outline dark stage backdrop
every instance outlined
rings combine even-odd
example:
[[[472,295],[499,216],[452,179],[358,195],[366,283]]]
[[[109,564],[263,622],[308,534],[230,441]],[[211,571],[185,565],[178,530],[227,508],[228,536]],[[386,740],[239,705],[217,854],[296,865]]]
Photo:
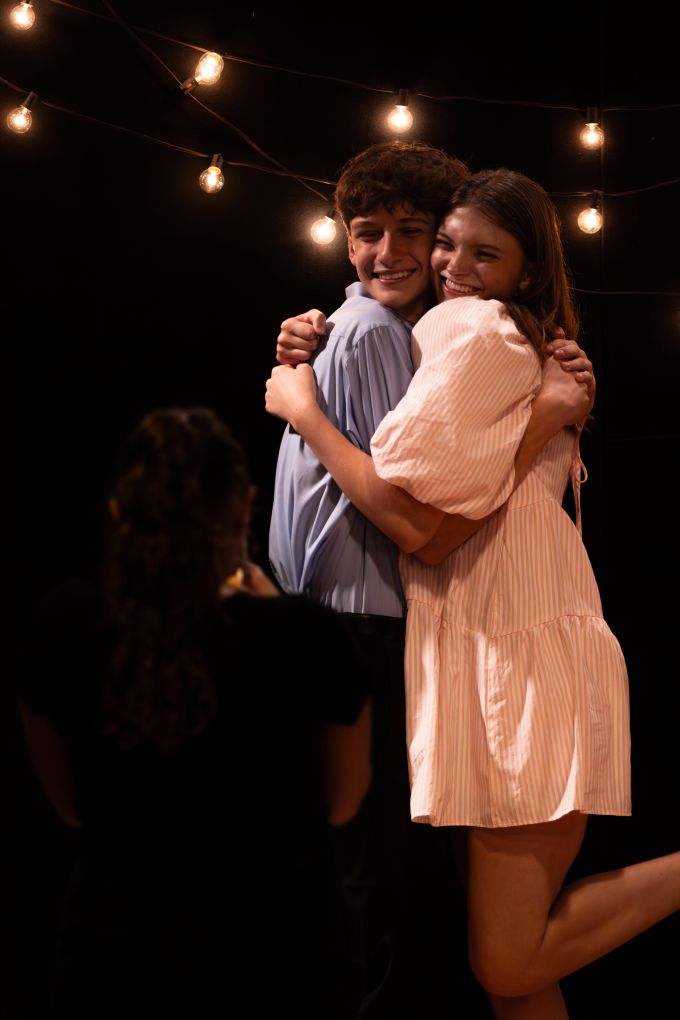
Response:
[[[246,446],[260,495],[252,532],[255,555],[263,564],[280,423],[265,416],[262,399],[280,320],[314,305],[331,312],[352,276],[341,238],[325,249],[309,241],[308,224],[326,211],[325,204],[292,179],[227,165],[223,191],[208,197],[197,185],[207,161],[36,104],[32,132],[21,137],[4,130],[4,115],[32,89],[45,101],[225,160],[271,165],[238,135],[183,96],[167,72],[118,25],[57,3],[43,2],[32,33],[0,28],[1,165],[3,178],[3,319],[10,399],[4,403],[16,468],[10,488],[17,517],[6,525],[17,572],[11,586],[12,625],[22,627],[39,595],[66,576],[88,573],[94,564],[111,457],[124,434],[146,410],[167,405],[211,405],[237,431]],[[578,4],[550,11],[525,5],[497,15],[492,5],[428,9],[422,17],[339,9],[305,19],[215,3],[176,4],[118,1],[113,9],[129,22],[187,42],[260,62],[360,82],[378,89],[412,88],[424,93],[553,104],[555,108],[412,98],[416,125],[409,135],[448,149],[477,169],[506,165],[536,177],[550,192],[624,192],[680,177],[676,38],[661,5],[652,4],[630,22],[619,5]],[[677,575],[675,483],[680,319],[677,247],[680,213],[678,185],[605,200],[605,228],[589,237],[575,227],[584,197],[556,197],[575,285],[583,291],[676,291],[676,296],[579,294],[584,344],[595,364],[599,384],[594,424],[582,447],[591,476],[584,492],[584,536],[600,582],[607,617],[621,641],[630,669],[633,714],[635,818],[593,821],[577,874],[615,867],[677,846],[677,719],[680,706],[672,590]],[[229,61],[218,86],[195,93],[295,172],[332,181],[350,155],[389,135],[383,118],[395,99],[388,94]],[[16,823],[12,839],[19,863],[4,878],[17,897],[18,920],[14,935],[24,996],[21,1017],[40,1007],[60,888],[74,844],[43,803],[31,777],[14,720],[9,682],[7,713]],[[676,977],[660,961],[678,935],[677,921],[669,921],[564,983],[575,1017],[660,1014],[676,996]],[[605,112],[606,146],[601,156],[578,147],[586,107],[654,107],[676,103],[675,108]],[[197,54],[177,43],[141,36],[183,80],[193,72]],[[448,917],[433,905],[431,923],[442,926],[442,956],[452,975],[465,972],[459,943],[448,955]],[[459,1016],[485,1016],[483,1005],[472,999]],[[106,4],[82,0],[80,8],[111,16]],[[474,994],[461,975],[461,997]]]

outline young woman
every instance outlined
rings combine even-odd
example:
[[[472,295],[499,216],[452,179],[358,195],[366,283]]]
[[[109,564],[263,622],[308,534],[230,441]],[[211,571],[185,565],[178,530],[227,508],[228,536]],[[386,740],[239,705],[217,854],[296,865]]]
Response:
[[[55,591],[42,607],[26,655],[21,707],[28,745],[45,791],[64,821],[82,830],[77,860],[66,891],[52,992],[54,1015],[114,1017],[123,1014],[209,1016],[243,1000],[254,1014],[266,1013],[284,998],[304,1017],[335,1016],[333,861],[326,820],[341,825],[357,811],[370,783],[369,723],[360,668],[336,616],[303,600],[283,597],[244,553],[252,492],[242,449],[229,431],[209,409],[167,409],[148,414],[124,443],[111,493],[111,532],[97,591],[80,582]],[[298,654],[298,635],[304,634],[305,656]]]
[[[573,338],[577,326],[567,283],[556,213],[544,190],[520,174],[502,170],[477,174],[456,191],[435,243],[431,264],[441,304],[418,321],[413,333],[414,379],[401,403],[382,422],[372,442],[373,459],[354,448],[326,420],[315,401],[313,374],[309,366],[275,368],[267,390],[267,409],[289,421],[356,505],[412,556],[402,556],[402,576],[407,599],[407,731],[414,820],[435,825],[465,826],[468,834],[469,951],[474,970],[489,993],[498,1017],[566,1017],[557,981],[680,907],[680,853],[561,887],[581,844],[588,815],[630,813],[627,681],[619,645],[603,621],[598,591],[579,533],[560,506],[571,473],[577,502],[581,468],[575,429],[561,430],[537,457],[525,478],[516,478],[514,462],[539,384],[544,348],[561,327]],[[440,564],[443,533],[464,543]]]

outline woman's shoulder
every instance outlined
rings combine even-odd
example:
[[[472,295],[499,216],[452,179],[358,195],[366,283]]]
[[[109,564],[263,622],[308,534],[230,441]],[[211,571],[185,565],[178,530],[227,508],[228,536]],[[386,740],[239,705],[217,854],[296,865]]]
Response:
[[[518,333],[517,327],[507,310],[504,302],[494,299],[483,299],[471,296],[452,299],[442,302],[430,310],[420,319],[415,328],[419,332],[433,328],[451,327],[470,328],[477,332],[481,329],[493,329],[502,333]]]
[[[445,301],[428,312],[417,323],[413,332],[413,352],[416,363],[424,364],[438,358],[454,359],[458,365],[476,362],[485,354],[492,359],[510,357],[513,362],[519,352],[521,362],[527,356],[533,363],[535,356],[528,340],[521,334],[503,302],[493,299],[485,300],[475,297],[466,297]]]
[[[67,704],[76,703],[80,697],[89,697],[109,649],[109,631],[105,600],[95,585],[88,580],[80,578],[68,578],[38,598],[32,613],[28,614],[21,629],[17,695],[36,710],[57,716]]]

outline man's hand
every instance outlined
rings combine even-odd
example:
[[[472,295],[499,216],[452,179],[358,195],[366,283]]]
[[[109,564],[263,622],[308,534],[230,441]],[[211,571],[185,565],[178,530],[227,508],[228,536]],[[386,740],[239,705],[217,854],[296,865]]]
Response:
[[[305,313],[285,320],[281,325],[281,331],[277,338],[276,357],[281,364],[294,366],[302,362],[308,361],[313,353],[317,348],[320,340],[327,330],[326,318],[323,312],[315,308]]]
[[[592,400],[585,382],[576,382],[575,374],[563,371],[564,365],[550,356],[544,363],[542,385],[532,405],[532,416],[542,422],[542,427],[548,435],[554,435],[568,425],[582,425],[589,413],[592,406]]]
[[[546,353],[560,363],[563,370],[571,374],[576,381],[586,386],[590,403],[583,417],[590,413],[595,400],[596,382],[593,371],[593,367],[585,352],[581,349],[575,341],[569,341],[562,337],[554,340],[546,345]]]

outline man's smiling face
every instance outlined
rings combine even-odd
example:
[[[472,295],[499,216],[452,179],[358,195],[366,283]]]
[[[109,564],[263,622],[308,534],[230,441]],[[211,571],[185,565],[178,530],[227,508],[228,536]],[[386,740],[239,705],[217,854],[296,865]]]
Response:
[[[348,237],[349,259],[356,268],[359,279],[371,296],[381,304],[395,310],[411,322],[415,322],[425,310],[429,292],[429,262],[435,230],[435,219],[433,214],[405,206],[397,206],[390,212],[382,206],[366,216],[358,216],[351,219]]]

